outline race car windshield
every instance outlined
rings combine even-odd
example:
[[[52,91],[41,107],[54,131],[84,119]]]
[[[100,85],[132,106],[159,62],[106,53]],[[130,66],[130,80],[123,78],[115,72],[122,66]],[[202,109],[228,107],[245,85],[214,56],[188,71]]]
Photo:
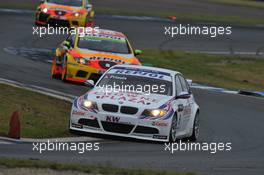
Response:
[[[123,39],[118,38],[114,39],[100,37],[90,36],[88,37],[80,37],[78,45],[79,48],[82,48],[97,51],[107,52],[125,54],[130,54],[131,52],[131,51],[126,40],[127,39],[121,38]]]
[[[59,5],[74,6],[78,7],[82,6],[82,0],[49,0],[46,2],[50,3],[59,4]]]
[[[170,81],[144,77],[138,76],[129,75],[111,74],[106,74],[97,85],[97,87],[104,88],[111,88],[112,90],[125,91],[130,92],[130,91],[139,93],[152,94],[157,94],[161,95],[172,96],[172,82]]]

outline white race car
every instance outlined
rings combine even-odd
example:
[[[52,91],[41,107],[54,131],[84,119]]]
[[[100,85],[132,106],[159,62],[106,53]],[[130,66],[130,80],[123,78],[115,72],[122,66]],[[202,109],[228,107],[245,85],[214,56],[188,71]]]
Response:
[[[70,122],[70,131],[82,131],[92,133],[103,134],[141,139],[155,141],[170,142],[175,142],[176,139],[187,138],[191,141],[196,141],[199,134],[199,107],[196,103],[188,83],[181,73],[165,69],[132,65],[120,65],[110,68],[100,79],[94,86],[92,79],[85,83],[94,87],[82,96],[74,100],[71,113]]]

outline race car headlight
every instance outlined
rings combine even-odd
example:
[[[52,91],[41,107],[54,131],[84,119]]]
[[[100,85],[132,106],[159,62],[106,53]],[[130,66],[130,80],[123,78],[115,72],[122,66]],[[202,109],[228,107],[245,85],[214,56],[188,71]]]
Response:
[[[80,64],[86,65],[90,65],[90,64],[89,60],[87,60],[83,58],[75,58],[76,62]]]
[[[80,64],[86,64],[86,60],[82,58],[79,59]]]
[[[146,116],[155,117],[162,117],[166,115],[167,113],[167,111],[163,109],[155,109],[151,110],[145,110],[142,115]]]
[[[48,11],[48,9],[47,8],[43,8],[42,11],[43,13],[47,13]]]
[[[83,108],[88,109],[98,109],[97,106],[97,104],[96,103],[89,100],[83,100],[81,104]]]
[[[75,13],[74,14],[75,17],[79,17],[80,15],[81,14],[77,12]]]
[[[91,108],[93,104],[93,102],[91,101],[86,100],[83,102],[83,106],[87,108]]]

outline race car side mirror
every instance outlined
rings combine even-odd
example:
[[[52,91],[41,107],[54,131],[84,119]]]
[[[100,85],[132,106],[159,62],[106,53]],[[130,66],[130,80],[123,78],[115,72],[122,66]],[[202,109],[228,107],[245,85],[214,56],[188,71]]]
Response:
[[[138,50],[138,49],[134,51],[135,55],[138,56],[136,55],[141,55],[143,53],[142,50]]]
[[[176,95],[176,99],[189,99],[191,96],[191,94],[187,92],[181,92],[177,97]]]
[[[189,86],[192,86],[193,80],[187,79],[187,84],[188,82]]]
[[[92,5],[91,4],[87,4],[86,7],[86,9],[92,9]]]
[[[62,44],[64,48],[65,46],[65,49],[70,49],[71,47],[71,45],[69,41],[65,40]]]
[[[95,84],[96,83],[92,80],[87,80],[86,82],[85,80],[85,85],[88,87],[93,88]]]

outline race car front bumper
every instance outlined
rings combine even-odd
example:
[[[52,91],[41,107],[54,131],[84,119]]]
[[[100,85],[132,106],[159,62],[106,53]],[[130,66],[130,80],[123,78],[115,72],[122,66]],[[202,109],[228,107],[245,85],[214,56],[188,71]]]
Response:
[[[56,16],[52,16],[52,15],[41,12],[36,16],[36,22],[34,22],[38,25],[42,25],[45,26],[49,24],[50,26],[61,27],[82,27],[86,26],[85,21],[86,23],[86,19],[84,17],[80,17],[78,18],[74,17]]]
[[[67,71],[66,80],[71,81],[73,81],[83,83],[88,80],[92,80],[96,82],[98,81],[102,74],[102,72],[101,71],[94,68],[90,66],[83,65],[71,62],[70,61],[67,65]]]
[[[170,120],[152,120],[140,119],[132,115],[126,115],[117,113],[113,115],[113,113],[102,112],[94,113],[89,111],[85,111],[77,108],[75,104],[73,104],[70,120],[70,130],[80,131],[84,132],[110,135],[124,137],[139,139],[152,141],[156,141],[165,142],[169,141],[170,125]]]

